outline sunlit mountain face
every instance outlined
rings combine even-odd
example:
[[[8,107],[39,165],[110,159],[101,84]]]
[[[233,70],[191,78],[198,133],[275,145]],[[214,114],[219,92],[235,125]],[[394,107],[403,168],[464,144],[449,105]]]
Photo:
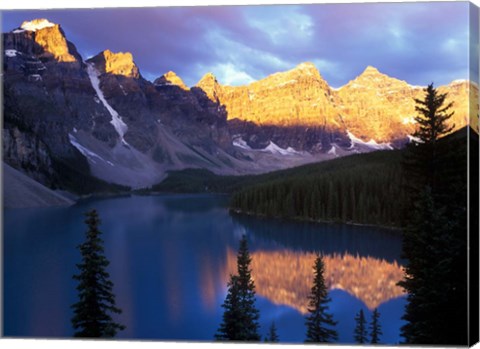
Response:
[[[396,284],[404,277],[402,267],[396,262],[390,262],[372,257],[355,256],[347,253],[343,254],[334,254],[324,255],[326,285],[331,290],[343,290],[360,300],[371,310],[375,309],[384,303],[404,295],[403,289]],[[299,251],[284,250],[280,251],[256,251],[251,253],[252,263],[252,275],[254,279],[257,293],[278,305],[287,305],[294,308],[303,314],[307,314],[308,298],[313,282],[313,266],[316,257],[316,253]],[[227,273],[236,273],[236,252],[227,248]]]

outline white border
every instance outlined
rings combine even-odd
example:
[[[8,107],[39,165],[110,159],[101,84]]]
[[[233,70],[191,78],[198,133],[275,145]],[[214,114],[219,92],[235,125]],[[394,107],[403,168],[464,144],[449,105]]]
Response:
[[[66,0],[61,1],[55,0],[5,0],[0,3],[0,10],[41,9],[83,8],[122,7],[198,6],[215,5],[250,5],[297,4],[332,3],[381,2],[373,0],[353,1],[339,0],[323,0],[319,1],[297,0],[232,0],[228,2],[224,0],[179,0],[164,2],[160,0]],[[225,348],[248,349],[272,348],[293,349],[304,348],[308,346],[297,345],[240,344],[221,344],[213,342],[203,343],[189,343],[134,341],[113,341],[105,342],[101,341],[57,340],[23,339],[8,339],[0,338],[0,344],[1,348],[28,349],[35,348],[62,349],[66,348],[70,349],[87,348],[91,349],[100,348],[130,349],[137,348],[145,349],[152,348],[171,348],[180,349],[184,348],[207,349]],[[358,346],[322,345],[315,348],[346,348],[350,349],[361,348]],[[471,0],[475,5],[480,6],[480,0]],[[389,348],[408,348],[405,346],[397,347],[389,345]],[[418,2],[414,0],[402,0],[402,2]],[[400,2],[393,0],[384,0],[383,2]],[[474,348],[479,349],[480,345],[476,344]],[[448,0],[435,0],[443,2],[448,2]]]

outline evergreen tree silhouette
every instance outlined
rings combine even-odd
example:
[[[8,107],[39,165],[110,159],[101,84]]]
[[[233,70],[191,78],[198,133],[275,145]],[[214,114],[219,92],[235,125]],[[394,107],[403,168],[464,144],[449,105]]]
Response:
[[[458,139],[447,134],[453,130],[453,126],[448,126],[447,121],[454,115],[450,110],[452,103],[446,103],[447,94],[442,94],[430,84],[425,90],[424,99],[415,99],[418,115],[415,119],[418,125],[418,129],[414,136],[418,138],[407,147],[403,164],[409,205],[405,209],[407,220],[403,234],[403,257],[407,260],[404,279],[399,283],[407,292],[407,304],[403,318],[406,322],[401,331],[406,344],[451,345],[463,345],[467,343],[467,311],[468,307],[467,278],[466,214],[467,210],[466,164],[467,158],[466,140]]]
[[[327,312],[328,308],[328,304],[331,300],[328,296],[328,292],[325,284],[324,275],[324,263],[321,255],[317,254],[314,266],[314,281],[309,298],[308,310],[309,314],[306,318],[307,333],[305,342],[325,343],[337,341],[338,335],[335,329],[332,328],[337,324],[333,319],[333,316]]]
[[[259,312],[255,305],[255,287],[254,282],[251,276],[251,271],[250,267],[251,259],[248,248],[247,240],[244,235],[240,242],[239,250],[237,256],[237,269],[238,275],[231,275],[229,285],[227,296],[222,306],[225,310],[221,324],[215,336],[216,340],[235,341],[260,341],[259,328]]]
[[[359,312],[355,317],[355,320],[356,324],[354,332],[354,339],[357,343],[362,344],[367,343],[367,334],[366,321],[363,310],[361,308]]]
[[[75,331],[74,337],[98,338],[100,337],[104,338],[113,337],[126,327],[113,321],[111,314],[114,313],[118,314],[122,312],[115,304],[115,297],[113,293],[113,284],[109,279],[109,275],[106,271],[109,262],[104,255],[103,241],[100,237],[101,233],[98,228],[100,221],[96,210],[92,210],[86,213],[86,218],[85,222],[88,227],[85,242],[78,246],[82,256],[82,261],[77,266],[80,272],[78,275],[74,275],[74,279],[78,281],[77,289],[79,296],[79,301],[72,305],[74,315],[72,318],[72,324]]]
[[[265,342],[267,342],[274,343],[279,342],[279,336],[278,336],[276,327],[274,322],[272,322],[271,326],[270,326],[268,334],[266,338],[265,337]]]
[[[379,321],[380,313],[379,313],[377,308],[375,308],[372,314],[372,320],[370,324],[370,339],[371,337],[370,343],[375,344],[381,343],[380,342],[380,338],[382,334],[381,327]]]

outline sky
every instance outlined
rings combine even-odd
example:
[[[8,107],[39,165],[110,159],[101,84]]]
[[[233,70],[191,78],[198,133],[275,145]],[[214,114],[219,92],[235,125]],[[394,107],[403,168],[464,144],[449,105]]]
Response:
[[[212,72],[223,85],[242,85],[263,78],[275,72],[288,70],[303,62],[313,62],[331,87],[340,87],[356,77],[369,65],[377,68],[381,72],[414,85],[426,85],[433,82],[437,85],[447,84],[454,79],[469,79],[469,4],[465,2],[410,2],[406,3],[369,3],[294,5],[177,7],[59,10],[2,10],[2,32],[18,28],[25,19],[45,18],[61,25],[69,41],[73,42],[82,56],[87,58],[107,49],[117,52],[131,52],[144,77],[150,81],[169,71],[174,71],[190,86],[196,84],[206,72]]]

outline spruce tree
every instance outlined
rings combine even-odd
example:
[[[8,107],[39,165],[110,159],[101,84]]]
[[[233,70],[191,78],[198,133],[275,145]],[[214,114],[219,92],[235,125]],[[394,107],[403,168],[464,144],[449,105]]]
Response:
[[[407,344],[452,345],[466,344],[467,336],[467,301],[466,216],[466,156],[465,141],[460,140],[457,146],[452,147],[455,142],[450,139],[448,143],[440,139],[452,130],[454,126],[447,126],[447,121],[453,114],[450,110],[452,103],[445,104],[447,95],[440,93],[429,84],[423,100],[416,100],[418,130],[414,135],[419,139],[408,146],[403,165],[409,204],[405,209],[405,216],[409,218],[403,233],[403,257],[407,260],[404,279],[399,283],[407,292],[407,304],[403,319],[407,321],[401,330]]]
[[[254,282],[251,276],[251,271],[250,267],[251,259],[248,248],[247,240],[244,235],[241,240],[237,258],[237,269],[238,275],[232,276],[229,285],[227,296],[222,306],[225,310],[222,322],[215,337],[218,340],[249,341],[260,341],[259,328],[259,312],[255,305],[255,287]]]
[[[363,310],[361,308],[358,314],[356,314],[355,318],[356,326],[354,332],[354,339],[356,343],[362,344],[367,343],[367,334],[366,321]]]
[[[79,296],[79,301],[72,305],[74,313],[72,320],[72,324],[75,331],[74,337],[97,338],[105,338],[114,337],[117,333],[126,327],[113,321],[111,314],[114,313],[118,314],[122,312],[115,304],[115,297],[113,293],[113,284],[110,280],[106,268],[110,263],[104,255],[103,241],[100,237],[101,233],[98,228],[100,221],[96,210],[92,210],[86,213],[86,218],[85,222],[88,227],[85,242],[78,246],[81,253],[82,259],[81,263],[77,264],[80,273],[72,277],[79,282],[77,288]]]
[[[279,342],[279,336],[278,336],[276,327],[274,322],[272,320],[272,323],[269,329],[269,331],[267,337],[265,338],[265,342],[275,343]]]
[[[305,342],[325,343],[337,341],[338,335],[335,329],[332,328],[336,325],[332,315],[328,313],[328,304],[331,300],[328,296],[328,292],[324,278],[324,271],[325,271],[323,259],[321,255],[317,254],[314,266],[314,283],[311,289],[311,293],[308,298],[309,298],[308,310],[309,314],[306,318],[307,333]]]
[[[379,321],[380,313],[379,313],[377,308],[375,308],[372,314],[372,320],[370,324],[370,339],[371,337],[370,343],[372,344],[376,344],[380,343],[380,338],[382,334],[381,327]]]
[[[417,124],[417,128],[414,134],[413,142],[407,148],[404,164],[409,180],[409,184],[414,193],[422,190],[424,186],[429,186],[435,193],[438,177],[438,172],[441,158],[438,155],[438,148],[437,144],[439,139],[453,130],[454,125],[448,126],[447,122],[455,113],[450,111],[454,103],[444,104],[448,94],[441,94],[434,88],[432,82],[425,90],[425,95],[423,99],[414,99],[416,106],[417,116],[414,118]]]
[[[228,283],[228,289],[226,298],[222,306],[225,309],[222,317],[222,322],[215,336],[215,339],[223,341],[232,340],[240,340],[244,331],[242,322],[243,316],[240,304],[239,287],[239,278],[235,275],[230,275],[230,279]]]

